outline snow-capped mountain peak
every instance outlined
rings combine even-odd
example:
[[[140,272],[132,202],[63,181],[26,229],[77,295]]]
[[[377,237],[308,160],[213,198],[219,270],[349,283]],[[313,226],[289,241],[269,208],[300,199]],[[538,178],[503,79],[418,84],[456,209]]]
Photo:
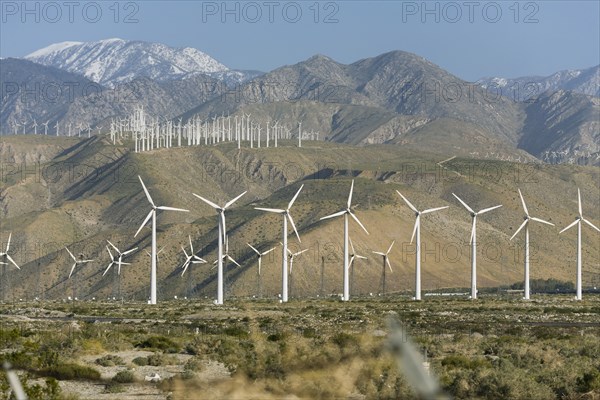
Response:
[[[80,74],[95,82],[110,87],[144,76],[159,81],[165,81],[184,78],[191,75],[221,73],[229,71],[227,67],[208,55],[194,48],[174,48],[163,44],[138,41],[130,41],[117,38],[113,38],[91,42],[65,42],[53,44],[30,54],[24,58],[31,61]]]

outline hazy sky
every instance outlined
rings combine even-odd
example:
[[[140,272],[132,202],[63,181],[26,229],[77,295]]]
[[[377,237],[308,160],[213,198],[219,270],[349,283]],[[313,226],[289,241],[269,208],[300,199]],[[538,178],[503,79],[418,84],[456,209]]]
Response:
[[[168,1],[28,1],[0,1],[0,57],[20,57],[53,43],[64,41],[90,41],[116,37],[124,39],[158,42],[177,47],[194,47],[205,52],[231,68],[268,71],[285,64],[293,64],[318,53],[327,55],[340,62],[347,63],[393,50],[405,50],[422,56],[463,79],[474,80],[484,76],[500,76],[547,75],[562,69],[584,68],[600,64],[600,1],[360,1]]]

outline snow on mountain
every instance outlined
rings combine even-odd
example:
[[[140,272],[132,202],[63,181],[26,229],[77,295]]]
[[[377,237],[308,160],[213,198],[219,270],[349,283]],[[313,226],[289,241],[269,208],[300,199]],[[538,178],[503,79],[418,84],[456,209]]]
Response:
[[[503,95],[513,98],[516,101],[522,101],[530,99],[548,91],[568,90],[583,94],[600,97],[600,65],[591,68],[580,70],[566,70],[560,71],[548,76],[529,76],[509,79],[499,77],[483,78],[477,81],[478,84],[485,88],[495,92],[501,90]]]
[[[90,42],[64,42],[51,45],[27,55],[26,59],[31,61],[82,75],[93,81],[109,87],[113,87],[140,77],[146,77],[160,82],[183,78],[199,74],[225,73],[230,69],[208,55],[194,48],[174,48],[163,44],[138,41],[129,41],[116,38]]]

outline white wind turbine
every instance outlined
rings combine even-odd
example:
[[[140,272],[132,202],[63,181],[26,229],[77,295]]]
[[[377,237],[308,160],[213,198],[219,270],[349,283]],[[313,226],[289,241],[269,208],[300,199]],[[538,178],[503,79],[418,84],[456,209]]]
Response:
[[[282,256],[282,287],[281,302],[288,302],[288,280],[287,257],[288,250],[287,245],[288,228],[287,223],[290,222],[299,242],[302,242],[296,228],[292,216],[291,218],[290,210],[298,196],[304,185],[301,185],[297,192],[289,203],[287,209],[281,209],[263,208],[255,207],[255,209],[268,212],[280,214],[283,216],[283,225]]]
[[[347,301],[350,299],[349,286],[349,258],[348,235],[348,215],[350,215],[368,235],[369,233],[353,212],[351,209],[351,203],[353,191],[354,180],[352,180],[349,196],[347,202],[347,206],[342,210],[333,214],[320,218],[320,220],[323,220],[344,215],[344,260],[343,269],[344,267],[343,276],[343,301]]]
[[[503,206],[499,205],[481,210],[476,212],[454,193],[452,193],[455,198],[467,209],[471,215],[472,219],[472,228],[470,237],[471,251],[471,299],[477,299],[477,293],[476,258],[477,257],[476,248],[477,241],[476,240],[476,228],[477,216],[488,212]]]
[[[420,229],[420,219],[422,215],[448,208],[450,206],[446,206],[429,209],[422,211],[417,210],[400,192],[396,190],[396,191],[409,207],[413,211],[415,212],[416,218],[414,227],[411,239],[411,245],[416,236],[416,269],[415,292],[415,300],[421,300],[421,263],[420,252],[421,248]]]
[[[223,250],[223,243],[226,236],[226,230],[225,211],[248,191],[245,191],[228,202],[222,207],[192,192],[193,195],[212,207],[216,210],[219,215],[218,228],[218,255],[217,259],[218,267],[217,298],[214,304],[223,305],[223,257],[224,259]]]
[[[355,259],[362,259],[366,260],[368,258],[367,257],[360,255],[357,254],[353,245],[351,238],[349,238],[349,240],[351,251],[349,263],[349,267],[351,270],[351,274],[350,278],[351,284],[351,290],[354,282],[354,264]],[[352,292],[352,290],[349,291]]]
[[[0,259],[10,261],[16,268],[20,270],[20,268],[10,255],[8,253],[10,249],[10,245],[12,233],[10,233],[9,236],[7,243],[6,250],[3,252],[0,251]],[[2,262],[2,264],[7,265],[9,265],[5,262]]]
[[[190,246],[190,254],[188,254],[183,246],[181,246],[186,258],[183,264],[182,263],[182,268],[183,270],[181,276],[183,277],[190,264],[196,264],[207,263],[207,261],[196,255],[195,255],[191,239],[191,236],[188,235],[189,242]]]
[[[151,280],[150,284],[151,288],[150,299],[150,304],[155,305],[157,301],[156,293],[157,277],[156,258],[157,254],[156,249],[157,244],[156,241],[156,216],[157,210],[177,211],[184,212],[189,212],[189,210],[170,207],[162,206],[156,206],[140,176],[138,174],[138,177],[148,200],[152,208],[134,236],[135,238],[151,218],[152,220],[152,238],[151,261]]]
[[[95,260],[89,259],[83,259],[83,255],[79,255],[81,259],[78,260],[70,251],[66,246],[65,248],[73,260],[74,262],[71,269],[68,278],[69,280],[73,274],[75,269],[77,265],[82,265],[90,262]],[[73,285],[73,300],[77,299],[76,294],[77,279],[75,278]]]
[[[113,256],[113,255],[108,246],[106,248],[108,252],[111,259],[111,262],[106,269],[102,275],[103,277],[109,270],[113,264],[117,264],[118,274],[120,277],[121,265],[130,265],[130,263],[126,263],[122,261],[123,257],[124,257],[132,253],[138,249],[137,247],[131,249],[124,252],[122,252],[113,244],[107,240],[108,244],[117,252],[117,256]]]
[[[389,254],[395,242],[396,241],[392,241],[389,247],[385,253],[384,252],[372,251],[374,253],[382,256],[383,260],[382,275],[382,290],[384,296],[386,293],[386,263],[389,268],[390,272],[393,273],[393,272],[389,259]]]
[[[293,266],[293,262],[295,257],[309,250],[307,249],[301,250],[297,252],[294,253],[287,249],[289,260],[289,268],[290,288],[290,293],[293,286],[292,278]]]
[[[583,217],[582,212],[582,205],[580,191],[578,187],[578,210],[579,214],[575,221],[560,231],[559,233],[562,233],[569,229],[577,224],[578,226],[577,249],[577,254],[576,287],[576,300],[582,300],[582,256],[581,247],[582,239],[581,228],[582,224],[580,223],[583,221],[596,230],[600,232],[600,229],[594,225],[589,221]]]
[[[261,265],[262,257],[275,250],[275,247],[272,248],[261,253],[260,251],[250,244],[248,243],[246,244],[257,254],[258,258],[258,295],[260,298],[261,292],[261,283],[260,279],[261,273]]]
[[[518,188],[519,197],[520,196],[524,211],[525,212],[524,221],[510,239],[511,240],[525,227],[525,245],[524,288],[524,299],[529,301],[530,297],[529,270],[530,265],[529,258],[529,231],[528,227],[531,220],[535,221],[549,225],[554,226],[554,224],[538,218],[532,217],[529,215],[528,210],[521,192]]]

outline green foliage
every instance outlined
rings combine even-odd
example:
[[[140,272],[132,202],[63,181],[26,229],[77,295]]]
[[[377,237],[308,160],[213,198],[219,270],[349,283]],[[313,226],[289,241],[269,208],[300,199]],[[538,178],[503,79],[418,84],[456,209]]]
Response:
[[[133,371],[127,370],[122,370],[124,371],[119,371],[112,379],[112,381],[119,383],[132,383],[135,381],[135,377]]]
[[[101,375],[99,371],[93,368],[87,366],[83,366],[73,363],[63,363],[44,369],[40,371],[41,374],[52,377],[59,380],[100,380]]]
[[[136,365],[140,366],[144,366],[148,365],[148,358],[146,357],[137,357],[132,360],[132,362]]]
[[[176,353],[180,351],[180,346],[169,338],[162,336],[151,336],[145,340],[135,344],[135,347],[153,349],[160,350],[171,353]]]
[[[450,355],[443,358],[440,365],[451,368],[464,369],[469,369],[486,368],[491,366],[488,361],[484,359],[470,359],[464,356],[460,355]]]
[[[109,354],[95,360],[95,363],[104,367],[108,367],[118,365],[123,365],[125,364],[123,360],[120,356]]]

